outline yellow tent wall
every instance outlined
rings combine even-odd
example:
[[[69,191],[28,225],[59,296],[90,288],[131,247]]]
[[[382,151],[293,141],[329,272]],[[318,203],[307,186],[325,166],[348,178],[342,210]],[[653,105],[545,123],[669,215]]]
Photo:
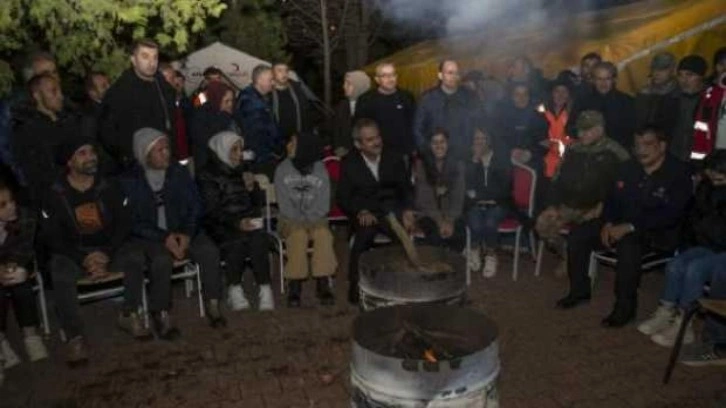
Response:
[[[363,68],[372,75],[377,62],[390,61],[397,65],[400,86],[418,94],[435,84],[438,64],[443,59],[454,59],[460,62],[462,72],[478,68],[503,79],[509,65],[514,58],[525,54],[542,70],[546,77],[553,77],[561,70],[578,66],[580,57],[588,52],[594,51],[600,53],[604,59],[616,63],[620,70],[618,88],[633,93],[647,82],[650,59],[655,53],[665,50],[672,52],[677,58],[694,53],[703,56],[710,63],[715,50],[726,45],[726,0],[687,0],[669,1],[661,0],[641,2],[596,12],[583,13],[573,17],[551,20],[539,24],[494,31],[485,29],[481,33],[450,37],[423,42]]]

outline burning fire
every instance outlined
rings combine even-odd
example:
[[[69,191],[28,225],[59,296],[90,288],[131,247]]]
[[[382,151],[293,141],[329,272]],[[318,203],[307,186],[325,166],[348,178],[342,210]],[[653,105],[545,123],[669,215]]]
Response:
[[[425,360],[429,362],[434,363],[438,361],[434,352],[433,349],[428,349],[424,351],[423,356]]]

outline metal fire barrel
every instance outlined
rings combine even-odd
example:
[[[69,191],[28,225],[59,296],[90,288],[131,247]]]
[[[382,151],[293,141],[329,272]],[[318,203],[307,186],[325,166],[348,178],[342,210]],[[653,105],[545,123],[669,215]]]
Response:
[[[442,247],[426,246],[416,247],[423,265],[447,265],[441,270],[418,270],[409,263],[401,246],[387,246],[372,249],[361,255],[359,263],[359,279],[360,305],[363,310],[371,310],[382,307],[405,304],[433,303],[459,305],[463,303],[466,293],[466,261],[464,256]]]
[[[377,309],[362,314],[354,321],[351,369],[351,379],[352,391],[350,404],[351,408],[462,408],[498,408],[496,384],[500,369],[498,353],[497,328],[494,322],[482,314],[460,307],[444,305],[403,305]],[[453,345],[464,352],[433,361],[423,357],[402,356],[392,351],[391,342],[400,337],[401,328],[412,326],[436,335],[446,344]]]

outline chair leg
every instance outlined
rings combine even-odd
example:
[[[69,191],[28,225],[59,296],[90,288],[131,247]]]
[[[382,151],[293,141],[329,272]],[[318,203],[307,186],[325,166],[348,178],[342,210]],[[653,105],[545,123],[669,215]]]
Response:
[[[544,241],[540,239],[538,246],[536,258],[535,271],[535,276],[540,276],[542,260],[543,256],[544,246]]]
[[[150,327],[149,321],[149,317],[148,302],[146,290],[146,281],[145,279],[142,283],[142,311],[145,329]]]
[[[520,241],[522,229],[523,228],[519,227],[515,235],[514,253],[513,270],[513,281],[516,281],[518,277],[519,258],[520,254]]]
[[[197,286],[199,309],[200,317],[205,318],[205,310],[203,296],[203,290],[201,280],[201,269],[200,265],[196,264],[191,267],[194,269],[196,278]]]
[[[596,282],[598,273],[598,262],[595,255],[595,252],[591,252],[588,267],[588,276],[590,279],[591,289],[593,293]]]
[[[529,234],[529,241],[530,257],[531,255],[533,261],[535,262],[537,261],[536,246],[536,241],[534,233],[530,231]]]
[[[465,226],[466,238],[466,251],[465,260],[466,264],[465,268],[466,272],[466,285],[470,287],[471,281],[471,270],[470,266],[471,248],[471,232],[469,228]]]
[[[43,280],[39,272],[36,269],[35,273],[36,279],[36,283],[38,287],[38,297],[44,336],[47,338],[50,336],[50,330],[49,321],[45,291],[44,284]]]
[[[683,340],[687,327],[692,319],[701,307],[696,303],[688,310],[682,322],[677,335],[675,344],[672,350],[663,379],[663,384],[668,384],[670,379],[683,343]]]
[[[193,283],[191,280],[187,279],[184,280],[185,288],[185,294],[186,298],[190,298],[193,290]]]

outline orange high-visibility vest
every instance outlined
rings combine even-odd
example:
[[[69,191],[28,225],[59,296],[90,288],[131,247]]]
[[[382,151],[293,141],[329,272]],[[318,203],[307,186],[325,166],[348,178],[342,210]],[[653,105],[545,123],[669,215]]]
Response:
[[[547,178],[553,177],[559,164],[564,151],[564,147],[570,144],[571,139],[566,133],[566,127],[568,122],[569,114],[568,110],[563,109],[561,113],[558,115],[548,110],[544,110],[543,114],[548,123],[548,138],[551,143],[550,147],[545,157],[545,167],[544,171]]]

